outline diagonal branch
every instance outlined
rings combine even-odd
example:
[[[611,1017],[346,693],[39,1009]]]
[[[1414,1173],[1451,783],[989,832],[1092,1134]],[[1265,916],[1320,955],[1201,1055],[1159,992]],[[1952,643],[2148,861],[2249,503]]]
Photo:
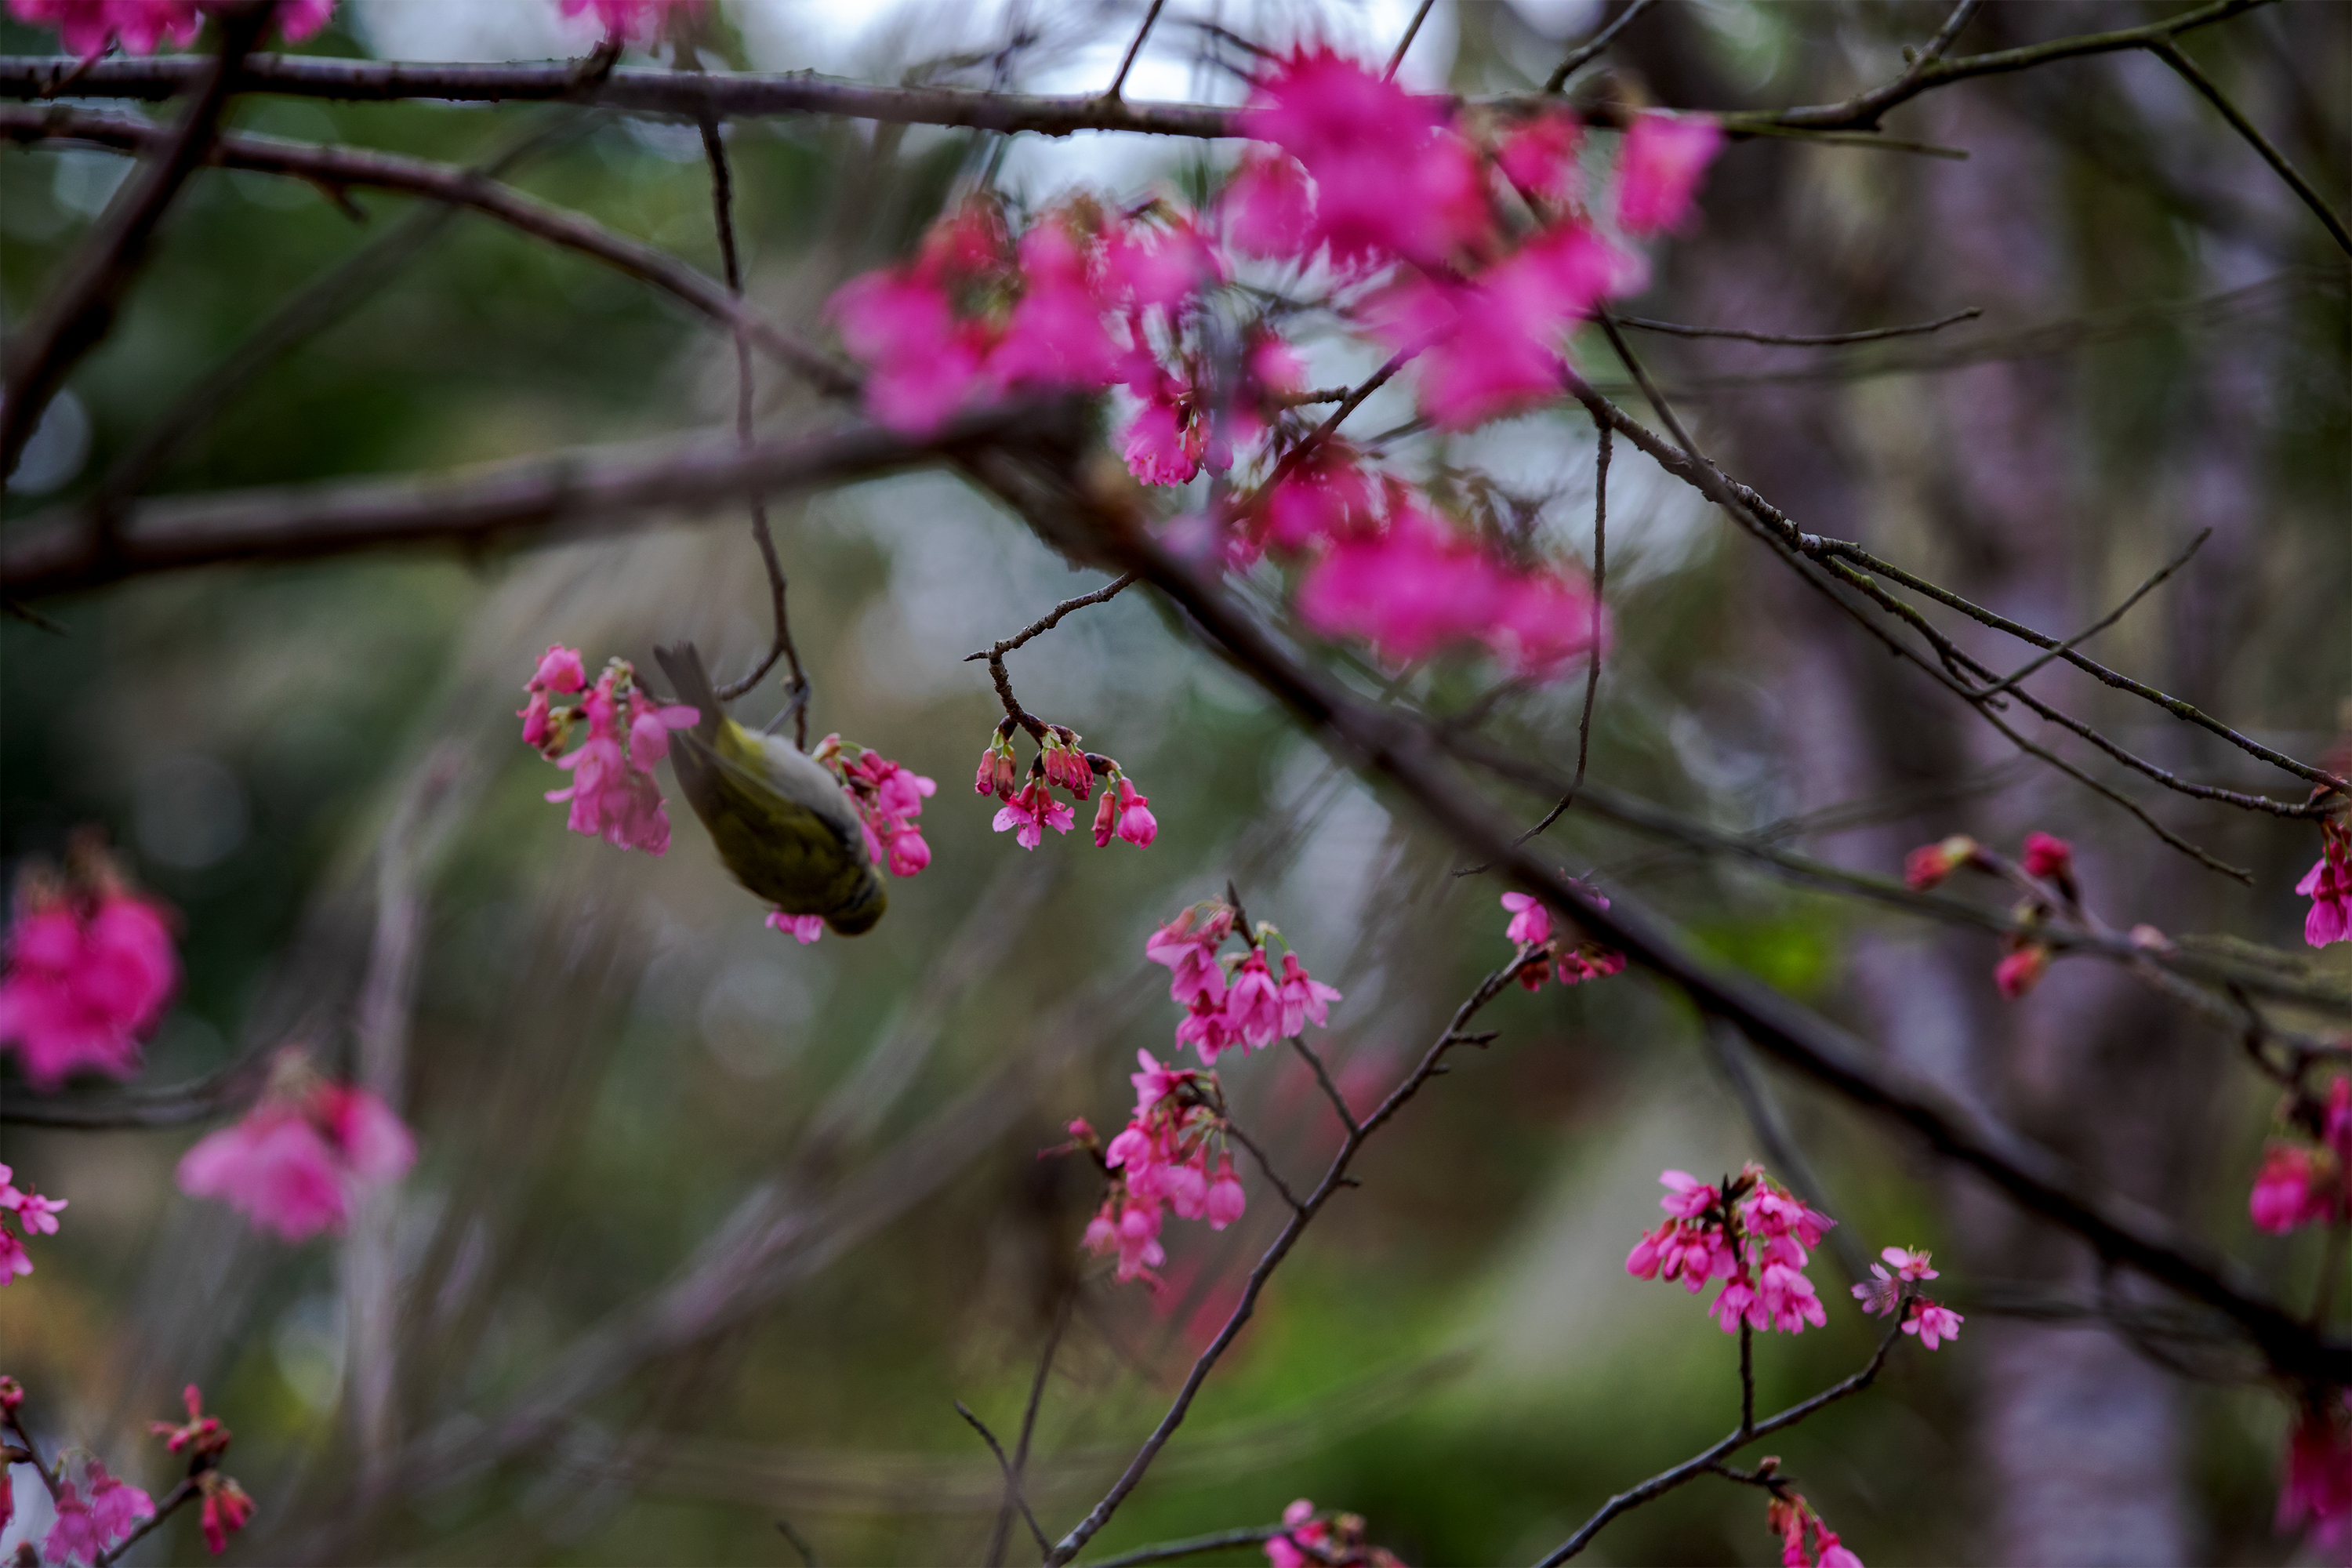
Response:
[[[221,16],[219,52],[204,68],[196,96],[175,126],[151,132],[159,156],[108,210],[100,226],[60,268],[58,285],[5,355],[5,385],[0,387],[0,474],[10,473],[50,400],[74,366],[103,339],[163,218],[210,146],[233,92],[238,64],[254,47],[270,20],[270,4],[241,5]]]
[[[1546,81],[1544,90],[1548,94],[1557,94],[1562,91],[1574,73],[1601,55],[1622,30],[1646,10],[1655,0],[1633,0],[1622,12],[1590,39],[1569,53]]]
[[[2074,636],[2043,652],[2010,675],[1978,693],[1979,700],[1987,700],[2005,693],[2051,662],[2113,625],[2136,605],[2138,601],[2187,563],[2211,536],[2212,528],[2204,528],[2179,553],[2146,580],[2109,614]]]
[[[2352,233],[2315,189],[2168,36],[2149,46],[2150,49],[2213,106],[2321,221],[2340,249],[2352,256]]]

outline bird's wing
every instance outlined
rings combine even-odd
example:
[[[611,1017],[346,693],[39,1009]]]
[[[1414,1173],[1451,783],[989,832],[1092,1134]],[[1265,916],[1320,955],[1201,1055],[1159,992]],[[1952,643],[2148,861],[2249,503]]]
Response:
[[[863,833],[854,811],[841,789],[823,766],[782,742],[771,740],[765,743],[782,752],[764,752],[760,760],[765,767],[752,767],[704,743],[695,731],[682,731],[674,737],[674,759],[686,758],[697,778],[688,785],[690,797],[706,789],[716,798],[732,798],[738,819],[751,824],[781,808],[795,808],[817,820],[843,855],[862,865],[866,858]],[[698,809],[709,823],[717,814],[701,810],[698,801]]]

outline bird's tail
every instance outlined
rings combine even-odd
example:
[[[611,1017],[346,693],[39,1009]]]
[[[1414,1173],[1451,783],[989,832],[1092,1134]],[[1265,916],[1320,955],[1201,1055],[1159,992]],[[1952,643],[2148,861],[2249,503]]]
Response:
[[[674,688],[674,701],[696,707],[699,715],[694,731],[707,745],[715,744],[726,712],[696,646],[691,641],[656,648],[656,657]]]

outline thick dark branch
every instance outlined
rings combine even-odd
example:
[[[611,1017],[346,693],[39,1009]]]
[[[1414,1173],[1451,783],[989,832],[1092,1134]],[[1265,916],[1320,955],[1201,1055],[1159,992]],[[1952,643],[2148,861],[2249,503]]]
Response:
[[[1757,1439],[1798,1424],[1827,1405],[1865,1389],[1875,1380],[1900,1333],[1901,1317],[1899,1309],[1869,1363],[1861,1370],[1826,1390],[1760,1423],[1744,1426],[1704,1452],[1612,1499],[1563,1544],[1543,1559],[1538,1568],[1554,1568],[1578,1555],[1602,1528],[1619,1515],[1716,1468],[1722,1459]]]
[[[0,475],[14,472],[19,455],[56,391],[80,359],[101,341],[111,325],[116,309],[143,261],[149,243],[190,174],[205,157],[235,89],[238,63],[256,44],[269,21],[271,6],[267,3],[237,5],[221,16],[218,57],[201,63],[197,96],[175,126],[152,132],[160,155],[110,208],[98,227],[60,267],[57,287],[5,353],[5,384],[0,384]]]
[[[1982,316],[1982,309],[1971,307],[1929,321],[1885,328],[1826,334],[1777,334],[1734,328],[1706,328],[1626,316],[1615,318],[1622,326],[1691,339],[1729,339],[1779,346],[1837,346],[1921,335]]]
[[[856,389],[855,375],[828,355],[795,337],[738,298],[727,287],[658,248],[619,234],[582,215],[545,203],[469,169],[400,154],[310,143],[239,132],[223,137],[208,150],[208,161],[222,166],[298,178],[332,190],[355,186],[399,191],[475,210],[533,237],[591,257],[664,290],[714,321],[740,333],[824,392],[843,394]],[[129,153],[152,153],[168,134],[142,121],[64,109],[0,109],[0,135],[22,142],[65,141]]]
[[[0,589],[28,598],[97,586],[130,576],[230,562],[304,560],[388,546],[485,545],[510,536],[557,528],[593,533],[633,527],[643,513],[699,510],[721,502],[853,479],[950,457],[961,447],[1036,425],[1035,409],[994,411],[959,419],[929,441],[915,442],[863,423],[739,448],[733,439],[656,443],[542,456],[446,475],[240,490],[142,502],[125,512],[110,551],[95,550],[77,511],[66,508],[26,521],[0,548]]]

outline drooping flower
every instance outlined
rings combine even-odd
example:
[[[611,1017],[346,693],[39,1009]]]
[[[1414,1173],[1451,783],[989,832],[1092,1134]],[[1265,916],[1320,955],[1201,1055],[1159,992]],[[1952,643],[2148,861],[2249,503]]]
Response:
[[[1111,1180],[1100,1207],[1086,1230],[1085,1243],[1091,1251],[1118,1255],[1117,1278],[1121,1283],[1138,1278],[1158,1284],[1150,1271],[1165,1260],[1159,1238],[1165,1209],[1173,1209],[1180,1219],[1206,1219],[1220,1231],[1244,1213],[1246,1198],[1232,1166],[1229,1149],[1221,1152],[1214,1179],[1209,1174],[1212,1147],[1223,1145],[1225,1125],[1220,1113],[1223,1101],[1213,1073],[1166,1067],[1147,1052],[1137,1053],[1141,1070],[1129,1076],[1137,1090],[1137,1104],[1126,1126],[1101,1152]],[[1093,1131],[1081,1121],[1070,1124],[1081,1145],[1092,1146]]]
[[[823,936],[824,929],[824,917],[815,915],[803,916],[789,915],[780,910],[772,910],[763,922],[770,928],[793,935],[802,946],[813,943]]]
[[[568,827],[625,849],[637,848],[657,857],[666,853],[671,835],[666,803],[654,775],[655,765],[667,753],[669,731],[692,726],[699,717],[693,706],[653,704],[635,684],[634,668],[615,658],[573,709],[552,710],[551,697],[578,690],[584,676],[575,653],[558,645],[550,648],[527,687],[532,700],[520,715],[525,719],[524,737],[572,776],[570,786],[545,794],[550,804],[569,804]],[[556,755],[583,720],[587,738],[569,754]]]
[[[151,1421],[151,1433],[166,1438],[168,1451],[176,1455],[185,1450],[191,1459],[215,1457],[227,1448],[234,1436],[218,1418],[203,1413],[201,1388],[193,1382],[183,1388],[183,1402],[188,1416],[185,1422]]]
[[[1532,895],[1517,892],[1505,892],[1500,897],[1501,905],[1513,914],[1506,931],[1507,940],[1522,946],[1539,946],[1550,941],[1551,927],[1549,910]]]
[[[255,1225],[291,1243],[345,1228],[357,1202],[369,1191],[401,1178],[415,1161],[413,1135],[386,1104],[372,1091],[320,1079],[298,1050],[290,1049],[282,1056],[261,1099],[241,1121],[208,1134],[187,1152],[178,1166],[177,1182],[183,1193],[228,1203]]]
[[[1808,1257],[1835,1222],[1796,1198],[1752,1163],[1729,1184],[1706,1184],[1682,1171],[1661,1173],[1669,1194],[1660,1201],[1670,1218],[1642,1237],[1627,1258],[1626,1270],[1638,1278],[1679,1280],[1694,1294],[1716,1279],[1725,1283],[1707,1310],[1725,1332],[1737,1332],[1743,1323],[1751,1330],[1801,1333],[1806,1325],[1823,1326],[1826,1317],[1814,1288],[1803,1273]]]
[[[2000,960],[1995,968],[1994,976],[1997,987],[2003,997],[2013,1001],[2021,998],[2034,987],[2048,969],[2053,951],[2042,942],[2028,942]]]
[[[1107,782],[1094,822],[1094,837],[1097,847],[1107,847],[1114,837],[1141,847],[1150,846],[1156,837],[1158,822],[1149,809],[1149,802],[1122,773],[1114,784]]]
[[[1975,860],[1979,850],[1976,840],[1960,834],[1913,850],[1905,860],[1905,881],[1913,890],[1928,890],[1938,885],[1958,868]]]
[[[1002,805],[992,823],[994,832],[1014,831],[1017,842],[1025,849],[1036,849],[1047,826],[1066,835],[1076,823],[1073,809],[1054,796],[1042,777],[1033,777],[1013,799]]]
[[[23,1072],[37,1092],[51,1092],[77,1071],[92,1070],[120,1079],[139,1071],[142,1043],[158,1024],[180,980],[179,965],[171,933],[172,917],[163,906],[130,890],[97,838],[79,837],[69,857],[72,877],[63,884],[41,868],[27,869],[16,887],[15,920],[5,941],[6,969],[0,980],[0,1046],[14,1045]]]
[[[2340,1077],[2331,1081],[2324,1105],[2302,1103],[2293,1114],[2301,1134],[2317,1129],[2317,1142],[2272,1141],[2249,1194],[2249,1213],[2258,1229],[2283,1235],[2306,1224],[2333,1224],[2352,1221],[2352,1077]]]
[[[2274,1526],[2283,1534],[2307,1529],[2315,1543],[2329,1548],[2352,1539],[2352,1390],[2309,1391],[2290,1433]]]
[[[1959,1324],[1964,1321],[1961,1315],[1934,1302],[1919,1299],[1903,1326],[1904,1333],[1918,1335],[1923,1349],[1933,1351],[1940,1342],[1956,1339]]]
[[[1573,112],[1560,108],[1541,113],[1515,127],[1501,142],[1496,151],[1496,163],[1514,186],[1529,195],[1556,205],[1572,202],[1581,195],[1581,176],[1575,158],[1582,139],[1582,125]]]
[[[931,850],[915,823],[925,799],[936,793],[936,782],[870,749],[843,741],[837,733],[825,736],[812,752],[813,758],[829,770],[848,795],[860,818],[870,856],[902,879],[918,874],[931,862]]]
[[[1171,970],[1171,999],[1185,1005],[1203,997],[1221,1010],[1227,990],[1224,973],[1215,956],[1233,929],[1234,916],[1232,908],[1221,901],[1190,906],[1148,938],[1144,954],[1149,961],[1164,965]]]
[[[1282,1038],[1302,1036],[1307,1022],[1328,1027],[1328,1004],[1342,999],[1338,990],[1312,978],[1295,952],[1286,952],[1279,992],[1281,1011],[1279,1031]]]
[[[110,1475],[102,1462],[93,1458],[87,1462],[79,1489],[70,1479],[60,1483],[55,1499],[56,1521],[41,1544],[45,1560],[60,1564],[82,1561],[94,1562],[131,1535],[140,1523],[154,1516],[153,1500],[146,1492]]]
[[[200,1525],[209,1551],[215,1556],[225,1550],[229,1535],[244,1527],[255,1510],[255,1502],[236,1479],[207,1470],[197,1477],[203,1500],[200,1510]]]
[[[2332,817],[2323,824],[2324,840],[2321,859],[2295,884],[2295,893],[2314,900],[2305,919],[2305,934],[2307,944],[2316,948],[2352,939],[2352,830]]]
[[[69,1205],[69,1201],[41,1196],[27,1187],[21,1189],[15,1185],[13,1168],[0,1163],[0,1215],[12,1215],[26,1236],[56,1234],[59,1228],[56,1215]],[[4,1224],[0,1224],[0,1288],[33,1271],[34,1267],[21,1239]]]
[[[1619,226],[1631,235],[1645,235],[1677,226],[1690,210],[1697,185],[1723,142],[1721,129],[1712,119],[1639,113],[1624,135],[1617,177],[1616,216]]]
[[[1280,474],[1259,498],[1259,516],[1263,544],[1293,552],[1358,531],[1370,521],[1374,489],[1354,449],[1336,438],[1320,443]]]
[[[1263,947],[1254,945],[1232,977],[1226,994],[1225,1013],[1227,1026],[1251,1048],[1263,1047],[1282,1037],[1283,1001],[1280,988],[1272,977]]]
[[[2023,869],[2031,876],[2050,879],[2063,879],[2071,878],[2073,867],[2073,853],[2070,842],[2042,831],[2036,830],[2028,833],[2023,843],[2021,859]]]
[[[1170,486],[1187,483],[1199,473],[1207,446],[1207,424],[1196,418],[1186,390],[1171,377],[1161,377],[1122,437],[1122,456],[1134,477],[1144,484]]]
[[[1864,1568],[1858,1556],[1842,1545],[1838,1534],[1831,1531],[1801,1494],[1787,1490],[1784,1484],[1774,1487],[1767,1515],[1767,1529],[1782,1540],[1782,1568]]]

